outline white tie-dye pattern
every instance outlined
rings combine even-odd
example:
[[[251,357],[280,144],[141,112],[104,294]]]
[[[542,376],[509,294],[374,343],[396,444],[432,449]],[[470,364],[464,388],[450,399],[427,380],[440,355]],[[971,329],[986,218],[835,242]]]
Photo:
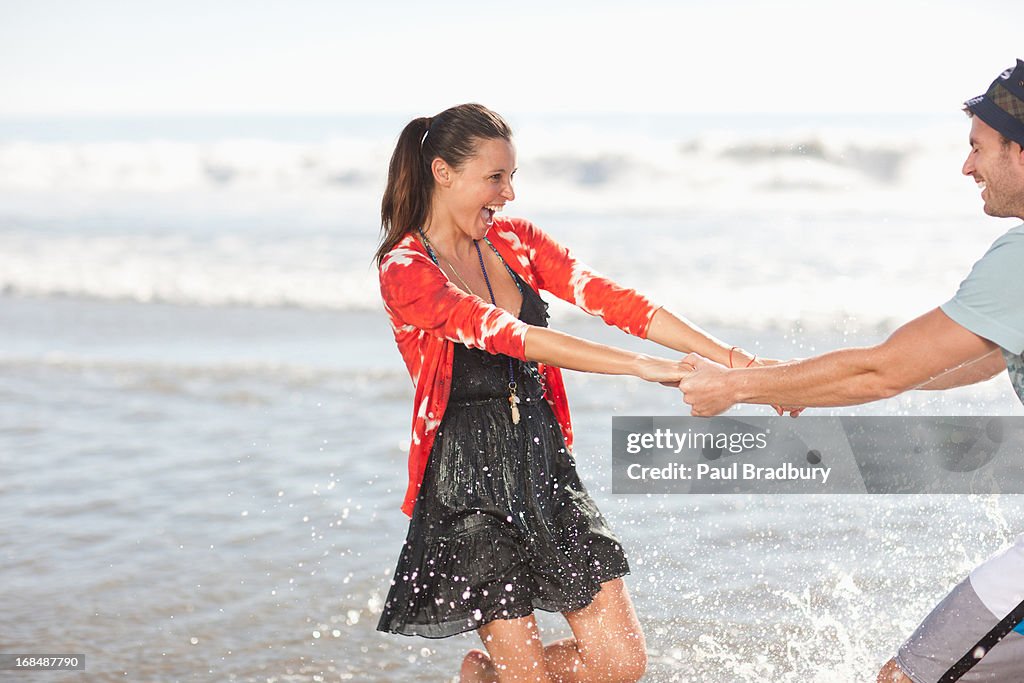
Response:
[[[574,303],[587,312],[599,316],[603,316],[604,309],[589,302],[585,294],[585,288],[597,275],[582,262],[574,261],[569,274],[569,287],[573,292]],[[496,232],[514,251],[520,264],[529,272],[532,264],[537,261],[537,253],[535,248],[527,248],[520,239],[518,234],[510,229]]]
[[[535,258],[535,251],[531,249],[527,249],[515,232],[511,231],[496,231],[496,234],[509,245],[514,253],[519,264],[528,274],[531,270],[531,259]]]
[[[470,348],[479,349],[484,347],[477,341],[475,336],[470,332],[465,331],[462,327],[457,327],[454,331],[453,335],[450,340],[464,345]]]
[[[468,330],[458,327],[453,331],[453,335],[449,340],[461,343],[471,348],[484,350],[493,353],[500,353],[494,345],[490,345],[489,341],[505,332],[509,333],[515,340],[524,338],[528,326],[510,313],[500,308],[492,308],[479,323],[479,331],[473,330]]]
[[[605,312],[603,308],[590,302],[587,297],[585,291],[587,285],[593,280],[595,275],[587,266],[580,262],[575,262],[570,277],[570,285],[572,289],[576,305],[592,315],[603,317]]]
[[[414,250],[409,248],[400,248],[396,247],[386,255],[381,262],[380,269],[381,273],[384,273],[392,267],[398,267],[411,265],[417,257],[422,256]]]
[[[517,253],[522,253],[525,248],[517,233],[511,230],[496,230],[496,234],[505,242]]]
[[[388,315],[390,327],[400,351],[410,346],[406,339],[413,338],[418,341],[413,346],[418,349],[418,353],[415,357],[407,358],[408,368],[412,380],[415,386],[420,378],[419,376],[425,360],[423,338],[427,335],[424,331],[410,324],[402,324],[394,313],[385,305],[385,310]]]
[[[527,326],[509,312],[499,310],[497,315],[491,316],[484,320],[481,326],[480,339],[481,348],[485,348],[489,339],[507,331],[515,338],[520,339],[525,339],[525,335],[527,330]]]
[[[383,307],[388,317],[389,323],[396,336],[400,334],[410,334],[419,332],[421,330],[413,325],[401,322],[395,312],[385,303]]]
[[[432,416],[428,409],[430,398],[428,393],[423,399],[417,412],[417,422],[423,425],[423,435],[434,432],[440,426],[440,419]],[[417,445],[421,443],[421,436],[415,428],[412,435],[413,442]]]

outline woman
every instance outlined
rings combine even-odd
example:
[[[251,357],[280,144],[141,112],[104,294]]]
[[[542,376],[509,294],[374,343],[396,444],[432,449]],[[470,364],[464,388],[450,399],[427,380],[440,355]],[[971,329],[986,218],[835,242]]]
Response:
[[[756,361],[751,355],[725,345],[637,293],[594,274],[530,222],[495,216],[515,196],[511,181],[517,165],[509,126],[496,114],[477,104],[455,106],[432,118],[416,118],[403,129],[392,158],[382,208],[382,242],[377,254],[382,296],[399,347],[416,387],[409,465],[410,478],[403,509],[412,519],[378,630],[440,638],[476,628],[488,651],[470,651],[461,668],[462,681],[636,681],[646,668],[645,640],[621,577],[630,571],[621,547],[577,477],[570,453],[572,433],[560,368],[608,374],[628,374],[653,382],[677,383],[689,368],[681,363],[593,343],[548,329],[546,307],[536,290],[543,289],[632,334],[683,352],[696,352],[729,365]],[[533,614],[534,608],[562,612],[576,637],[542,647]]]

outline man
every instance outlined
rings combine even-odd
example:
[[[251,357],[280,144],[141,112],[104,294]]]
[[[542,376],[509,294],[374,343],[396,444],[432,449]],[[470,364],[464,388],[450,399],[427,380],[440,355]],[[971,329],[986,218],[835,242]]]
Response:
[[[695,369],[679,386],[694,416],[713,416],[740,402],[792,406],[846,406],[887,398],[911,389],[943,389],[987,380],[1007,368],[1013,387],[1024,403],[1024,232],[1022,224],[1002,235],[978,262],[950,301],[899,328],[883,343],[874,347],[842,349],[809,359],[765,367],[731,370],[691,353],[686,359]],[[879,683],[950,683],[954,681],[1024,681],[1024,556],[1024,534],[1011,547],[978,567],[936,607],[878,676]],[[967,101],[963,108],[971,119],[970,149],[961,172],[978,182],[987,215],[1024,219],[1024,61],[1018,60],[1016,67],[1001,73],[985,94]]]

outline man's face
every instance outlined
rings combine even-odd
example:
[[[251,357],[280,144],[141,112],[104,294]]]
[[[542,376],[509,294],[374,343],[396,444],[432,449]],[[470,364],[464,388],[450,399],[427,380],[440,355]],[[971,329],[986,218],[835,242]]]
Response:
[[[996,217],[1016,217],[1024,219],[1024,151],[1016,141],[1004,146],[1001,134],[973,115],[970,136],[971,149],[961,171],[974,179],[982,190],[981,196],[984,202],[984,212]]]

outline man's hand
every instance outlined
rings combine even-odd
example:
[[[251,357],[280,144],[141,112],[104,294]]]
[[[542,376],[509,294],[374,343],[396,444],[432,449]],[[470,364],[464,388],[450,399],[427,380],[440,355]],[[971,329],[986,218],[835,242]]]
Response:
[[[728,410],[736,401],[729,385],[728,377],[730,370],[697,354],[688,354],[682,362],[693,367],[693,371],[678,384],[679,388],[684,394],[684,402],[691,406],[692,416],[710,417]]]
[[[696,354],[690,354],[681,361],[685,365],[692,366],[693,370],[679,383],[678,387],[684,395],[684,402],[690,405],[692,416],[711,417],[724,412],[738,401],[732,390],[731,377],[735,376],[734,371]],[[798,417],[805,408],[794,406],[772,406],[780,416],[788,412],[792,418]],[[778,360],[759,359],[753,366],[764,366],[780,364]]]

